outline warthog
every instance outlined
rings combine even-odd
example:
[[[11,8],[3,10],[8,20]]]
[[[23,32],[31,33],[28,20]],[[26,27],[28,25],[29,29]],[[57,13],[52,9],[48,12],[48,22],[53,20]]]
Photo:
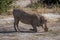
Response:
[[[47,24],[46,26],[47,20],[42,16],[38,16],[35,14],[30,14],[23,11],[19,9],[13,9],[14,22],[14,28],[16,32],[18,28],[19,31],[18,25],[20,20],[22,23],[23,23],[32,25],[33,29],[29,29],[35,32],[37,32],[37,26],[38,26],[44,27],[44,31],[48,31]],[[45,26],[43,26],[43,25],[44,25]]]

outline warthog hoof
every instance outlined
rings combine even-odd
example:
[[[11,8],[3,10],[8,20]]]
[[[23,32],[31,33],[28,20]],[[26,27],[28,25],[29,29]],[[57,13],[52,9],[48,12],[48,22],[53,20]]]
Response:
[[[37,32],[37,30],[33,29],[29,29],[32,30],[30,31]]]
[[[48,28],[44,28],[44,31],[47,32],[48,30]]]
[[[15,32],[18,32],[16,29]]]

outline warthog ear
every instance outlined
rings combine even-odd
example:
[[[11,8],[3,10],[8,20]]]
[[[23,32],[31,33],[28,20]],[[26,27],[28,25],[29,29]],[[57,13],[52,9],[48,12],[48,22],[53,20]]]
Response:
[[[41,16],[40,19],[40,23],[43,23],[47,22],[47,21],[44,16]]]
[[[46,18],[45,21],[46,22],[47,22]]]

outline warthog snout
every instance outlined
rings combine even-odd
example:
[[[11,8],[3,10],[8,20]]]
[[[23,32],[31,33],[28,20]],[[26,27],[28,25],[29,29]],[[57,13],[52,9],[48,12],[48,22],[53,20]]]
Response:
[[[47,23],[45,18],[42,16],[38,16],[34,14],[30,14],[23,11],[19,9],[13,9],[14,22],[14,27],[16,32],[18,28],[18,30],[19,30],[18,26],[19,22],[20,21],[26,24],[28,24],[32,25],[33,29],[30,30],[37,32],[37,28],[35,27],[40,26],[43,28],[43,24],[44,26],[44,30],[47,31],[48,31],[47,24],[45,23]]]

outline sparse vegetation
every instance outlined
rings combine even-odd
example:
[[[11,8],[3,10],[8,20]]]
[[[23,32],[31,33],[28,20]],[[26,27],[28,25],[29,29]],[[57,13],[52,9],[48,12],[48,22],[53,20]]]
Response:
[[[7,12],[8,12],[9,8],[10,10],[12,6],[10,5],[12,4],[14,0],[0,0],[0,14]]]
[[[58,0],[43,0],[45,1],[41,0],[39,1],[38,1],[35,3],[30,5],[30,9],[31,7],[32,11],[36,11],[34,10],[38,9],[40,13],[60,13],[60,1]]]

